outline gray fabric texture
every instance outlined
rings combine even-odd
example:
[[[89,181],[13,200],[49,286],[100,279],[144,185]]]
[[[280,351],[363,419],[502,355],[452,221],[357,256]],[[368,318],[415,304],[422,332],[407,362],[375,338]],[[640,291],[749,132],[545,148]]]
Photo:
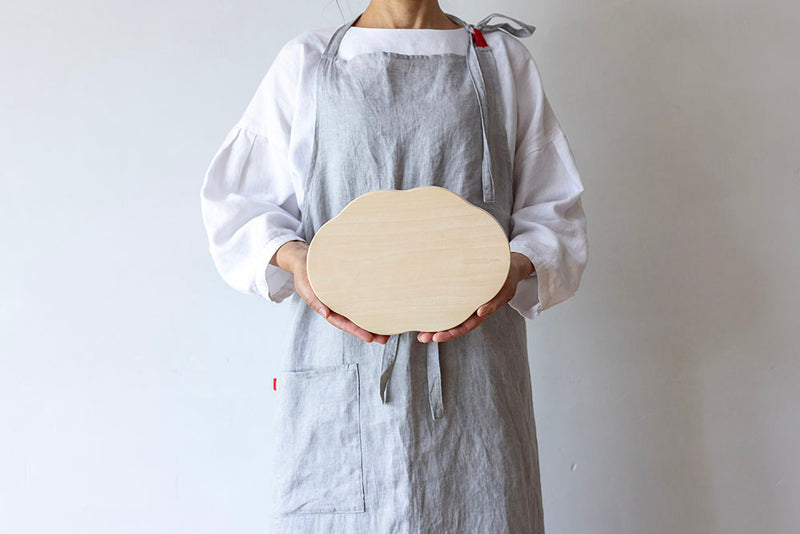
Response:
[[[286,337],[277,384],[279,422],[274,468],[277,475],[271,533],[443,533],[540,534],[544,532],[537,447],[524,317],[506,304],[473,331],[445,342],[420,343],[413,332],[392,335],[387,345],[368,344],[326,322],[295,292],[289,300],[294,317]],[[310,242],[317,230],[355,198],[370,191],[435,185],[449,189],[494,216],[508,234],[513,197],[511,161],[492,50],[472,33],[503,30],[517,36],[530,36],[534,27],[507,17],[522,27],[488,23],[496,12],[474,26],[448,13],[449,18],[465,26],[469,54],[407,55],[388,52],[362,54],[345,61],[336,55],[342,36],[358,17],[336,29],[317,67],[315,138],[302,213],[304,239]]]

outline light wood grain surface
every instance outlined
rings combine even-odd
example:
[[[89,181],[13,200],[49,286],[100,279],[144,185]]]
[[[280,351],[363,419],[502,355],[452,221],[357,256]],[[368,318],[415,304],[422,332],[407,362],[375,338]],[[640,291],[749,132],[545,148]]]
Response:
[[[378,334],[394,334],[409,331],[441,331],[458,325],[499,291],[506,279],[510,263],[509,242],[503,229],[492,215],[445,188],[433,185],[405,190],[381,190],[369,192],[355,199],[336,216],[320,227],[309,246],[307,261],[308,276],[314,292],[330,309],[343,315],[366,330]]]

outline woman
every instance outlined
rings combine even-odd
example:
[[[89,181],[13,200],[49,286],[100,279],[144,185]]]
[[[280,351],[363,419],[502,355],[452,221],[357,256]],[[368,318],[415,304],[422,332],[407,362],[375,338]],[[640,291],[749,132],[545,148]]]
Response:
[[[280,408],[272,532],[383,533],[392,532],[543,533],[540,481],[525,322],[575,293],[587,261],[586,222],[580,199],[583,188],[569,145],[546,98],[534,59],[518,38],[531,35],[533,25],[488,24],[493,15],[474,25],[443,11],[435,0],[373,0],[361,15],[341,26],[306,31],[284,44],[241,119],[231,131],[209,166],[200,196],[214,264],[231,287],[280,303],[289,296],[294,318],[281,357],[276,396]],[[507,231],[513,258],[506,282],[498,294],[458,327],[444,332],[410,332],[389,336],[371,334],[323,305],[311,290],[305,268],[306,250],[316,231],[357,196],[377,189],[406,189],[427,185],[443,186],[492,214]]]

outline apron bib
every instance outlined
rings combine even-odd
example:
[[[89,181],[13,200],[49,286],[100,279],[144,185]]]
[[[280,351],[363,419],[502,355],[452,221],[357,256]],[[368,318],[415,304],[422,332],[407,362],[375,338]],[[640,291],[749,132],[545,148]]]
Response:
[[[448,341],[420,343],[413,332],[392,335],[386,344],[366,343],[328,323],[295,292],[289,300],[294,318],[286,337],[278,380],[279,432],[276,456],[275,532],[472,532],[542,533],[541,498],[525,319],[506,304],[471,332]],[[317,66],[315,133],[302,210],[303,236],[309,243],[320,227],[359,195],[381,189],[404,189],[432,185],[444,187],[492,214],[510,236],[510,216],[513,203],[512,167],[496,65],[482,33],[500,29],[517,36],[530,36],[535,27],[514,20],[521,30],[507,23],[488,25],[493,13],[474,26],[448,13],[450,19],[466,27],[468,54],[408,55],[389,52],[363,53],[345,61],[336,55],[342,39],[357,17],[335,30]]]

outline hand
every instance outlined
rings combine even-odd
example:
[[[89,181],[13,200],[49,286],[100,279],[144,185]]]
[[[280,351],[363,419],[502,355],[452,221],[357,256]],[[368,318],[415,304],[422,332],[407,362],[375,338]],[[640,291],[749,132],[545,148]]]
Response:
[[[284,268],[282,264],[287,265],[294,278],[295,289],[311,309],[319,313],[331,324],[359,338],[368,343],[375,341],[385,345],[390,336],[374,334],[360,327],[342,315],[332,311],[319,300],[312,288],[309,281],[306,266],[308,246],[304,241],[290,241],[281,246],[276,253],[276,264]]]
[[[487,317],[507,303],[514,297],[518,282],[530,276],[535,270],[531,261],[523,254],[512,252],[508,275],[503,286],[493,298],[479,307],[476,311],[461,324],[451,329],[438,332],[420,332],[417,337],[418,341],[426,343],[432,341],[441,342],[446,341],[467,333],[482,323]]]

